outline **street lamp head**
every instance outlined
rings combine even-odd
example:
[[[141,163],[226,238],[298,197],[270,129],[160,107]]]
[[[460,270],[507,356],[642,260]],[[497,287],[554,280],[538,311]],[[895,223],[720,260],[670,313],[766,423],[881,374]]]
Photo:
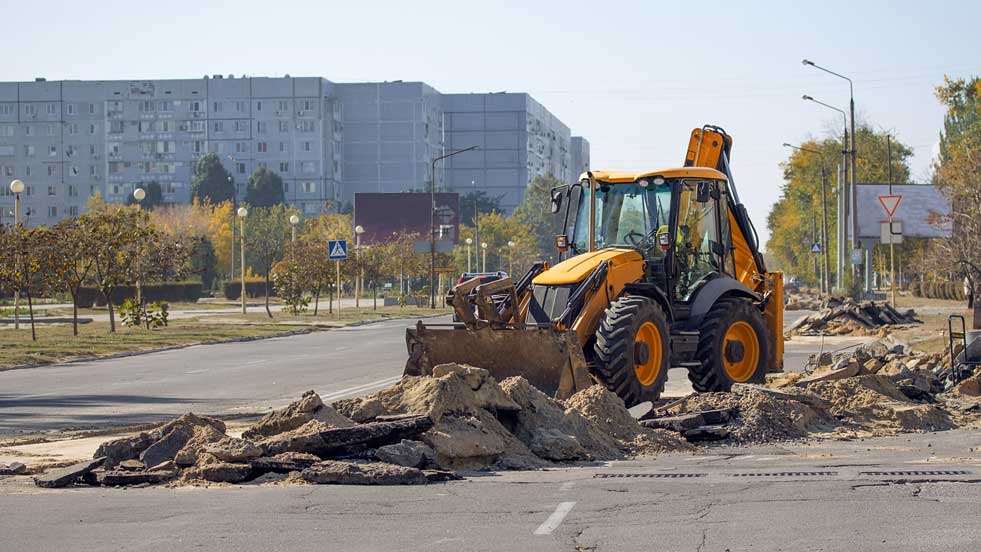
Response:
[[[292,225],[295,225],[299,223],[300,219],[296,214],[294,214],[290,216],[289,221]]]
[[[11,192],[15,194],[19,194],[23,192],[25,188],[24,184],[20,179],[16,179],[11,182],[9,186]]]
[[[513,248],[516,245],[514,241],[508,241],[507,245],[509,248]]]
[[[803,96],[802,94],[802,99],[805,100],[813,101],[814,99],[814,98],[806,94],[804,94]]]
[[[471,238],[465,238],[467,239],[465,241],[467,245],[471,245],[473,243],[473,239]]]
[[[365,232],[365,230],[361,225],[357,225],[355,228],[355,233],[357,234],[361,234]]]
[[[488,246],[489,245],[485,242],[483,242],[480,244],[482,249],[486,249]]]
[[[788,143],[785,142],[781,145],[784,147],[794,147],[794,146]]]
[[[811,61],[806,59],[802,59],[802,64],[806,66],[808,65],[813,66],[814,64],[815,63]]]
[[[146,196],[146,192],[143,188],[139,188],[134,189],[133,194],[134,199],[138,202],[141,202]]]
[[[244,207],[240,207],[237,211],[237,215],[241,218],[245,218],[248,214],[248,210]]]

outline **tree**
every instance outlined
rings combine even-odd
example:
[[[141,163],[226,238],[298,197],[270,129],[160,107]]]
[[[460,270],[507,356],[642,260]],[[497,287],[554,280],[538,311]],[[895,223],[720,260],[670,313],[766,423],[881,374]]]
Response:
[[[563,183],[550,175],[535,177],[526,189],[522,203],[515,210],[513,215],[518,223],[527,227],[536,241],[539,250],[547,260],[554,261],[558,258],[555,244],[555,236],[565,232],[562,227],[564,217],[551,213],[551,189]],[[483,228],[481,228],[481,241],[483,241]],[[574,220],[574,216],[570,216],[570,222]],[[564,204],[561,213],[565,213]]]
[[[476,206],[476,212],[481,215],[496,212],[502,212],[501,202],[504,196],[492,196],[482,189],[475,192],[470,192],[464,195],[460,199],[460,220],[465,224],[473,226],[474,222],[475,204]]]
[[[270,207],[281,204],[285,202],[285,195],[283,181],[279,175],[261,164],[249,177],[247,186],[246,201],[249,205],[256,207]]]
[[[981,186],[978,179],[981,174],[981,78],[970,79],[945,79],[945,83],[937,88],[936,95],[947,110],[944,122],[944,131],[941,136],[941,155],[934,169],[934,183],[951,203],[951,211],[949,215],[937,217],[936,223],[951,224],[953,238],[936,240],[925,256],[937,273],[953,273],[967,278],[971,287],[976,290],[981,282]]]
[[[143,186],[146,195],[139,204],[141,208],[151,212],[157,207],[164,204],[161,186],[156,181],[152,181]],[[137,203],[133,195],[129,194],[126,201],[126,205],[134,205]]]
[[[29,229],[20,224],[12,228],[2,227],[0,233],[0,286],[20,291],[27,300],[31,326],[32,340],[36,341],[36,332],[33,309],[33,298],[43,293],[46,287],[49,264],[49,253],[54,240],[49,229],[43,226]]]
[[[349,257],[347,261],[340,261],[339,265],[343,281],[353,283],[358,273],[355,259],[354,244],[353,219],[350,214],[332,214],[305,219],[301,237],[301,241],[317,244],[316,246],[326,252],[329,240],[347,240]],[[329,272],[327,276],[327,287],[329,293],[332,289],[331,284],[335,279],[336,268],[333,261],[325,260]],[[329,297],[329,313],[333,308],[333,293]],[[317,298],[315,293],[315,312],[317,309],[316,302]],[[336,290],[338,297],[341,290]]]
[[[213,204],[234,200],[235,192],[235,187],[231,176],[221,163],[217,155],[212,152],[200,157],[195,165],[191,183],[192,198],[202,202],[206,200]]]
[[[110,320],[110,333],[115,333],[114,294],[117,287],[136,280],[136,266],[139,244],[153,238],[148,221],[147,211],[118,207],[106,209],[100,212],[88,213],[80,217],[79,222],[87,227],[92,241],[91,254],[96,285],[106,301]]]
[[[64,219],[55,225],[52,233],[55,239],[49,256],[50,262],[48,274],[49,284],[52,288],[67,291],[72,298],[73,306],[73,335],[78,336],[78,298],[79,292],[93,270],[93,244],[89,225],[83,223],[78,219]]]
[[[316,241],[300,239],[292,249],[299,276],[298,279],[302,288],[311,291],[314,296],[314,310],[313,315],[317,317],[319,306],[319,298],[324,289],[330,291],[335,272],[334,261],[329,260],[328,241]],[[332,297],[329,312],[332,312]]]
[[[269,306],[269,296],[272,267],[282,258],[290,239],[290,224],[288,218],[293,213],[281,204],[271,207],[249,209],[245,222],[245,251],[250,266],[258,273],[264,277],[265,287],[265,307],[268,317],[273,318]]]

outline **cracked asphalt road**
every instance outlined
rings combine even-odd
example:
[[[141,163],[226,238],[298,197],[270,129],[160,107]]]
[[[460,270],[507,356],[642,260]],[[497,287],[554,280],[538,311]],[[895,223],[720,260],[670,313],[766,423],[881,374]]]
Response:
[[[0,479],[0,529],[4,550],[143,550],[162,544],[174,549],[230,550],[399,550],[418,551],[511,550],[635,550],[706,551],[769,550],[818,551],[973,550],[981,539],[977,505],[981,500],[981,433],[959,430],[848,442],[827,442],[741,448],[712,448],[697,455],[672,454],[656,458],[540,471],[476,474],[466,480],[419,487],[362,487],[322,486],[149,489],[82,489],[39,491],[25,478]],[[573,505],[551,531],[540,531],[562,503]],[[923,475],[869,475],[895,471],[927,473]]]

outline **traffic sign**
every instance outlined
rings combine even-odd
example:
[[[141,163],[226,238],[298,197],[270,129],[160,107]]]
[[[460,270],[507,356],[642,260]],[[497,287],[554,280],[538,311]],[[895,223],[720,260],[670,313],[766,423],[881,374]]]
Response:
[[[891,219],[894,215],[903,196],[899,194],[892,195],[882,195],[878,196],[878,200],[883,207],[888,217]]]
[[[329,260],[346,260],[348,257],[346,240],[329,240],[328,243]]]
[[[814,243],[811,245],[810,252],[812,254],[820,254],[821,252],[821,247],[819,243]]]
[[[880,224],[880,242],[883,244],[899,244],[903,243],[902,221],[882,221]]]
[[[859,248],[851,249],[850,261],[851,265],[855,265],[857,266],[863,264],[863,250]]]

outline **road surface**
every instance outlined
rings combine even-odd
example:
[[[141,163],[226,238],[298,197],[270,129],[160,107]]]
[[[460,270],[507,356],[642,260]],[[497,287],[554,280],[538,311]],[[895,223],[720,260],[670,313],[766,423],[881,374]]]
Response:
[[[775,550],[950,551],[976,550],[981,537],[976,508],[981,498],[981,437],[975,432],[962,430],[873,440],[748,448],[710,448],[696,456],[679,454],[593,466],[560,468],[544,471],[479,474],[462,481],[418,487],[270,486],[263,487],[40,490],[25,477],[0,480],[0,529],[4,551],[55,551],[148,550],[166,544],[168,549],[227,551],[316,550],[372,551],[377,550],[436,551],[504,550],[508,551],[641,550],[672,551]],[[894,471],[911,472],[915,475],[881,474]]]
[[[286,405],[307,390],[314,389],[327,401],[372,392],[396,381],[402,373],[406,356],[403,333],[412,320],[392,320],[360,326],[268,340],[200,346],[122,358],[0,372],[0,436],[51,430],[99,428],[157,422],[190,411],[200,414],[253,414]],[[820,339],[788,344],[785,360],[787,369],[799,371],[809,354],[822,348]],[[682,396],[691,392],[685,370],[671,370],[666,391],[667,396]],[[787,325],[807,311],[788,312]],[[835,344],[856,343],[862,340],[836,338]],[[432,319],[436,322],[447,322],[449,317]]]

